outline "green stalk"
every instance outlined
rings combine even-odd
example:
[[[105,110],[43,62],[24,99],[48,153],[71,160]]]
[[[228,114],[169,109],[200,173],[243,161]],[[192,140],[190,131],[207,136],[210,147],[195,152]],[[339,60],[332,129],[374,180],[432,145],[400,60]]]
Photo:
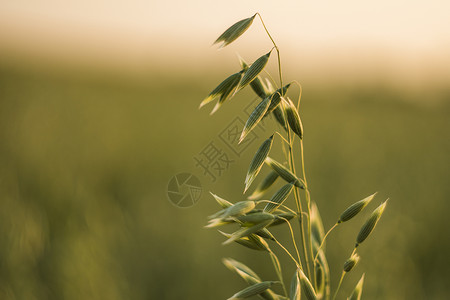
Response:
[[[303,224],[303,214],[300,197],[298,190],[294,187],[294,195],[297,206],[301,236],[302,243],[303,253],[305,259],[305,263],[307,267],[308,273],[309,278],[312,278],[311,275],[310,265],[308,253],[306,247],[306,243]],[[283,83],[281,66],[281,62],[280,53],[279,49],[264,23],[263,19],[259,13],[257,13],[266,32],[268,36],[272,42],[277,52],[278,66],[278,71],[279,75],[281,92],[283,93]],[[289,163],[291,172],[295,175],[295,169],[293,153],[292,149],[294,144],[292,143],[290,130],[287,123],[286,126],[288,129],[289,153]],[[284,94],[280,95],[284,97]],[[283,105],[282,101],[280,105]],[[313,258],[311,255],[311,259]]]

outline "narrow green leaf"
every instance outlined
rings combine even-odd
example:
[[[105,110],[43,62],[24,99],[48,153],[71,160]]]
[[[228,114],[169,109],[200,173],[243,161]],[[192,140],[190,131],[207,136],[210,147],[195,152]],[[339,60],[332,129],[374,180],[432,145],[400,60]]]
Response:
[[[256,15],[256,14],[252,16],[252,17],[241,20],[237,22],[230,27],[224,32],[220,35],[214,43],[215,44],[222,42],[221,48],[226,46],[234,41],[246,31],[251,25]]]
[[[363,287],[365,274],[363,274],[361,278],[357,284],[351,295],[348,299],[351,300],[359,300],[361,299]]]
[[[266,65],[269,59],[272,49],[271,51],[257,59],[247,70],[244,74],[242,79],[239,84],[238,89],[238,90],[243,88],[249,84],[251,82],[259,75]]]
[[[270,188],[279,176],[277,172],[273,171],[271,171],[258,186],[254,191],[251,196],[248,197],[249,200],[252,200],[259,199],[264,193],[266,191]]]
[[[285,108],[288,122],[289,126],[295,134],[297,134],[301,140],[303,137],[303,128],[301,120],[297,110],[295,106],[292,101],[288,98],[284,99],[286,98],[281,97],[283,102],[286,106]]]
[[[370,203],[377,193],[375,193],[353,204],[346,209],[341,215],[337,223],[341,223],[347,221],[351,219],[355,216],[361,211]]]
[[[252,296],[257,295],[261,293],[270,288],[273,284],[278,283],[275,281],[262,281],[264,282],[257,283],[250,286],[238,292],[228,299],[228,300],[237,299],[243,299],[248,298]]]
[[[270,200],[270,201],[275,203],[267,203],[267,204],[264,209],[265,212],[271,212],[278,208],[288,197],[292,191],[292,190],[294,186],[292,183],[288,183],[282,187],[274,194]]]
[[[379,207],[376,208],[366,222],[362,227],[357,237],[356,242],[356,246],[357,246],[363,242],[370,234],[373,230],[377,224],[383,213],[388,200],[384,201]]]
[[[267,157],[265,161],[265,163],[269,165],[275,172],[286,181],[290,183],[292,183],[296,186],[302,189],[305,189],[305,185],[304,185],[303,181],[293,174],[293,173],[280,163],[276,161],[269,157]]]
[[[265,99],[259,103],[250,115],[245,125],[239,140],[240,144],[246,136],[259,122],[262,119],[266,112],[269,106],[270,102],[270,98]]]
[[[299,275],[300,283],[302,289],[305,295],[308,300],[316,300],[317,298],[317,296],[313,287],[309,280],[305,275],[301,269],[298,269],[297,271]]]
[[[245,193],[258,174],[262,167],[264,163],[265,158],[267,157],[270,151],[273,141],[273,134],[272,136],[265,140],[261,146],[260,146],[255,155],[250,165],[246,176],[245,183],[244,193]]]

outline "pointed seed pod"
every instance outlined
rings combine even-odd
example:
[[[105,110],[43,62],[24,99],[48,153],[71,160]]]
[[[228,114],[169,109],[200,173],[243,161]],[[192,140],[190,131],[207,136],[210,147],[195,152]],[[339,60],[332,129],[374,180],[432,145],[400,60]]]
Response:
[[[242,226],[249,227],[267,220],[272,220],[276,219],[274,215],[266,212],[263,212],[259,213],[254,213],[241,216],[237,217],[236,219],[241,222],[242,222]]]
[[[245,193],[258,174],[262,167],[264,163],[265,158],[267,157],[271,149],[273,142],[273,134],[272,136],[265,140],[261,146],[260,146],[251,162],[246,176],[245,183],[244,193]]]
[[[317,296],[312,285],[301,269],[298,269],[297,271],[299,275],[300,283],[302,289],[305,295],[308,300],[316,300],[317,298]]]
[[[290,83],[286,85],[281,89],[281,88],[276,90],[271,96],[271,102],[266,114],[270,113],[271,112],[280,104],[281,100],[281,96],[284,96],[286,93],[291,84]]]
[[[251,196],[248,197],[249,200],[255,200],[260,198],[264,193],[266,191],[270,188],[279,176],[275,171],[271,171],[261,182],[254,191]]]
[[[355,216],[361,211],[370,203],[377,193],[375,193],[353,204],[346,209],[341,215],[338,221],[338,223],[346,222]]]
[[[305,186],[302,181],[289,170],[284,166],[280,163],[276,161],[269,157],[267,157],[265,161],[265,163],[269,165],[275,172],[286,181],[290,183],[292,183],[296,186],[302,189],[305,189]]]
[[[350,297],[349,296],[349,300],[359,300],[361,299],[363,287],[365,274],[363,274],[361,278],[357,284]]]
[[[242,77],[243,72],[241,71],[231,75],[223,81],[212,91],[209,94],[201,103],[199,108],[203,107],[203,106],[212,101],[216,98],[219,97],[223,98],[222,96],[225,94],[225,98],[227,98],[230,94],[232,90],[236,88],[238,84]],[[223,99],[222,103],[225,100],[225,99]]]
[[[262,251],[268,251],[268,247],[267,243],[263,240],[261,239],[263,242],[260,243],[259,241],[252,240],[248,237],[245,237],[235,240],[236,243],[253,250]],[[228,238],[232,237],[231,236],[231,234],[226,233],[219,230],[218,230],[222,235]],[[264,244],[265,242],[265,246]]]
[[[301,140],[303,137],[303,128],[301,120],[298,112],[295,106],[292,101],[288,98],[286,99],[282,97],[281,98],[282,100],[285,105],[285,109],[289,126],[295,134],[297,134]]]
[[[282,187],[274,194],[270,200],[271,203],[267,203],[267,204],[264,209],[265,212],[269,212],[269,213],[277,209],[288,197],[292,191],[294,185],[290,183],[288,183]]]
[[[296,271],[293,276],[291,280],[290,291],[289,296],[290,294],[290,300],[299,300],[301,299],[300,280],[299,282],[298,272]]]
[[[248,278],[250,277],[258,281],[259,282],[261,281],[260,277],[251,269],[247,266],[246,265],[231,258],[223,258],[222,261],[226,267],[230,270],[235,272],[248,282]]]
[[[257,283],[250,286],[238,292],[228,299],[228,300],[239,299],[247,298],[256,295],[260,294],[270,288],[273,284],[277,283],[277,281],[262,281],[264,282]]]
[[[233,205],[232,203],[222,198],[217,195],[216,195],[211,192],[210,193],[215,199],[222,208],[227,208]]]
[[[350,272],[353,268],[358,262],[360,258],[360,256],[356,253],[355,253],[344,263],[343,270],[346,272]]]
[[[239,84],[238,89],[239,90],[243,88],[249,84],[251,82],[259,75],[266,65],[269,59],[272,50],[260,57],[248,68]]]
[[[251,211],[256,205],[254,201],[240,201],[226,209],[221,217],[223,218],[240,216],[245,214]]]
[[[244,126],[242,133],[239,140],[240,144],[246,136],[259,122],[264,116],[269,106],[270,102],[270,98],[266,98],[258,104],[251,114],[250,114],[249,118]]]
[[[284,115],[283,110],[282,110],[280,105],[277,105],[272,112],[276,120],[282,127],[286,132],[287,130],[287,122]]]
[[[388,200],[384,201],[379,207],[375,209],[364,225],[362,227],[357,237],[356,242],[356,247],[364,241],[370,234],[372,232],[383,213]]]
[[[229,244],[234,241],[243,237],[247,236],[260,230],[264,228],[270,224],[273,221],[269,220],[257,224],[253,226],[249,227],[244,227],[238,230],[231,235],[229,239],[222,243],[224,245]]]
[[[256,15],[256,14],[252,16],[252,17],[241,20],[237,22],[230,27],[224,32],[220,35],[214,43],[215,44],[222,42],[221,48],[226,46],[234,41],[244,33],[251,25]]]
[[[254,233],[261,237],[265,239],[266,239],[270,240],[275,241],[275,237],[273,235],[267,228],[263,228],[263,229],[257,231]],[[273,223],[271,223],[266,227],[268,227]]]
[[[267,97],[268,91],[267,93],[267,89],[264,85],[261,79],[261,77],[257,76],[254,80],[250,82],[250,85],[252,89],[261,99],[265,99]],[[246,62],[241,58],[240,57],[240,62],[243,69],[248,69],[248,66]]]

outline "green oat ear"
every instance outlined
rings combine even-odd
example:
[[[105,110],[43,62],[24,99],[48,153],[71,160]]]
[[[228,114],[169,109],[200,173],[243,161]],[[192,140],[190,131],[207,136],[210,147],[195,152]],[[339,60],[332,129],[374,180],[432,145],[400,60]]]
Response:
[[[224,80],[215,88],[209,94],[201,103],[199,107],[200,108],[201,108],[212,101],[218,97],[220,97],[219,101],[222,101],[222,103],[230,96],[232,91],[234,91],[242,77],[243,72],[241,71],[231,75]],[[216,109],[216,107],[214,111],[218,110]]]
[[[265,161],[265,163],[271,167],[278,175],[286,181],[290,183],[292,183],[296,186],[302,189],[305,189],[305,186],[301,179],[300,179],[280,163],[276,161],[269,157],[267,157]]]
[[[264,282],[257,283],[250,286],[238,292],[228,299],[228,300],[239,299],[243,299],[248,298],[252,296],[258,295],[270,288],[273,284],[278,283],[277,281],[262,281]]]
[[[257,224],[250,227],[244,227],[238,230],[232,234],[231,235],[229,239],[222,243],[224,245],[230,244],[230,243],[235,241],[240,238],[248,236],[251,234],[255,233],[260,230],[268,226],[272,221],[273,220],[268,220]]]
[[[230,27],[218,37],[214,44],[221,43],[222,41],[222,45],[219,47],[222,48],[228,45],[234,41],[244,33],[251,25],[256,15],[256,14],[252,16],[252,17],[241,20],[237,22]]]
[[[356,243],[356,247],[360,244],[368,237],[375,227],[381,217],[383,213],[388,200],[390,199],[388,199],[375,209],[364,225],[362,227],[357,237]]]
[[[269,59],[272,50],[266,54],[257,59],[245,72],[242,79],[239,84],[237,90],[239,90],[243,88],[249,84],[259,75],[266,65]]]
[[[268,155],[272,146],[273,140],[273,134],[272,136],[265,140],[258,150],[257,151],[250,165],[246,176],[245,183],[244,193],[245,193],[258,174],[262,167],[265,159]]]
[[[354,253],[344,264],[343,268],[344,272],[350,272],[356,265],[359,261],[360,260],[360,256],[356,253]]]
[[[256,127],[256,126],[259,122],[264,116],[270,104],[271,99],[268,97],[259,103],[250,115],[244,127],[241,135],[239,141],[239,143],[241,143],[250,131]]]
[[[273,184],[277,179],[279,177],[278,173],[274,171],[270,171],[270,172],[257,187],[252,194],[247,198],[250,200],[255,200],[260,198]]]
[[[210,193],[221,207],[225,209],[233,205],[232,203],[226,200],[211,192]]]
[[[317,298],[317,296],[312,285],[309,280],[300,268],[297,271],[299,275],[298,275],[300,279],[300,284],[303,291],[305,295],[308,300],[316,300]]]
[[[260,277],[251,269],[249,267],[242,263],[231,258],[223,258],[222,261],[226,267],[230,270],[235,272],[246,281],[249,283],[254,283],[253,281],[249,281],[250,278],[253,279],[257,280],[259,282],[261,281]]]
[[[296,271],[293,276],[291,280],[290,291],[289,296],[289,300],[299,300],[301,299],[300,280],[299,282],[298,272]]]
[[[294,186],[292,183],[288,183],[282,187],[274,194],[270,200],[270,203],[267,204],[264,209],[264,212],[269,212],[269,213],[277,209],[288,197],[292,191]]]
[[[349,300],[360,300],[362,295],[363,286],[364,282],[365,274],[363,274],[361,278],[357,284],[351,295],[348,299]]]
[[[266,88],[263,83],[260,76],[257,76],[255,79],[250,82],[250,86],[252,89],[260,98],[264,100],[267,96],[268,93]],[[240,57],[239,58],[242,69],[248,69],[248,66],[246,62]]]
[[[361,211],[370,203],[377,193],[377,192],[353,204],[346,209],[341,215],[338,221],[338,223],[346,222],[355,216]]]
[[[303,139],[303,126],[298,112],[295,106],[292,101],[288,98],[281,97],[282,100],[285,105],[285,109],[289,126],[296,135],[301,139]]]

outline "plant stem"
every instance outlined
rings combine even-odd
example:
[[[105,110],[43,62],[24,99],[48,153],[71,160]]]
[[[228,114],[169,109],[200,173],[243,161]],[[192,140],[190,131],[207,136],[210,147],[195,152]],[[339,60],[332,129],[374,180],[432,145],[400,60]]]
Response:
[[[319,255],[320,251],[322,248],[328,235],[330,234],[333,229],[337,227],[340,223],[335,223],[328,231],[325,235],[317,251],[316,255],[314,259],[314,262],[316,262]]]
[[[281,68],[281,62],[279,49],[274,40],[270,34],[260,14],[258,13],[257,13],[266,32],[268,36],[272,42],[277,52],[278,66],[279,72],[279,76],[281,88],[283,87],[282,73]]]
[[[286,218],[280,217],[283,220],[288,224],[290,230],[291,236],[298,259],[299,263],[303,270],[303,268],[300,256],[296,242],[292,227],[288,220]]]
[[[339,282],[338,286],[334,295],[332,299],[335,300],[336,297],[338,293],[344,278],[346,273],[347,272],[343,271]]]
[[[294,262],[296,264],[297,268],[301,268],[301,266],[295,259],[292,255],[279,241],[275,239],[275,243],[277,243],[277,245],[281,247],[289,256]]]

